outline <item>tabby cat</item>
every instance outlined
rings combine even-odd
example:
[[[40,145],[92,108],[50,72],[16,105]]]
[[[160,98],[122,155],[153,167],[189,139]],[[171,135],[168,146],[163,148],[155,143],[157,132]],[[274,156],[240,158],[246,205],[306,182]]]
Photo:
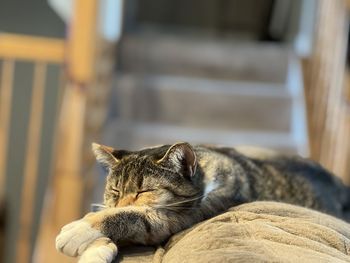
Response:
[[[299,205],[319,210],[343,218],[347,216],[350,200],[350,189],[345,186],[335,177],[315,162],[299,157],[288,157],[279,155],[271,151],[246,148],[223,148],[207,146],[192,146],[187,143],[179,143],[172,145],[167,145],[145,149],[135,152],[114,149],[103,145],[93,144],[93,150],[98,161],[107,167],[109,172],[104,197],[105,208],[100,211],[88,214],[82,219],[66,225],[56,239],[56,248],[68,256],[81,256],[80,262],[111,262],[117,253],[117,246],[130,243],[147,244],[160,244],[172,235],[201,221],[214,216],[236,205],[257,200],[272,200]]]

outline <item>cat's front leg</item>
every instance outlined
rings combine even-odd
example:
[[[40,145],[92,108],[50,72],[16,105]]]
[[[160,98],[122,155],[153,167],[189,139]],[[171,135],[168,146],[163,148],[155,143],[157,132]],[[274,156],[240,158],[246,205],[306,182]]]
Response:
[[[169,224],[169,214],[146,206],[142,207],[136,206],[130,206],[121,208],[108,208],[101,211],[89,214],[82,219],[73,222],[63,227],[60,234],[56,237],[56,248],[63,253],[69,256],[79,256],[96,240],[102,237],[108,237],[116,244],[120,241],[128,241],[133,243],[146,244],[156,244],[161,242],[167,238],[173,233],[178,231],[184,228],[174,214],[172,220],[174,224]]]
[[[108,263],[112,262],[112,261],[117,254],[118,250],[117,247],[109,238],[105,237],[101,237],[92,242],[82,254],[80,258],[79,259],[78,263]]]
[[[100,238],[104,236],[98,228],[93,225],[91,221],[86,218],[78,220],[64,226],[59,234],[56,238],[56,249],[61,252],[68,256],[76,257],[81,255],[91,243]]]

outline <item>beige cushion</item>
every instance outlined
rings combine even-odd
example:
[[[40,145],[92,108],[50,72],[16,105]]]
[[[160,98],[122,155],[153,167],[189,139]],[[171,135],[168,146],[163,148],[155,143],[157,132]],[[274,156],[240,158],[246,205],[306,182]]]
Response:
[[[300,207],[274,202],[253,202],[232,208],[227,212],[199,224],[172,237],[164,247],[160,247],[156,250],[151,248],[136,248],[122,249],[122,262],[163,262],[167,263],[178,262],[306,262],[350,262],[350,225],[345,222],[325,214]]]

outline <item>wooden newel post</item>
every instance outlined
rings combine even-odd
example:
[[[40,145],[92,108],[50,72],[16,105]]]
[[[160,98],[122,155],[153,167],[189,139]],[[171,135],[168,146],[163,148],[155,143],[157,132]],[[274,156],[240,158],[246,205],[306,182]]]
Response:
[[[342,177],[345,181],[349,181],[350,172],[349,168],[350,142],[350,119],[348,107],[345,97],[344,86],[346,47],[348,35],[348,16],[345,0],[318,0],[317,18],[315,30],[313,53],[309,59],[305,62],[305,91],[307,102],[310,140],[311,146],[311,157],[321,163],[336,174]]]
[[[59,121],[56,136],[56,142],[54,175],[51,186],[52,190],[47,208],[43,215],[43,221],[38,241],[36,262],[71,262],[67,257],[56,252],[53,241],[62,226],[81,217],[84,207],[90,202],[91,194],[90,190],[94,185],[94,176],[90,172],[95,162],[92,157],[91,142],[98,139],[106,115],[110,82],[113,71],[115,42],[107,42],[98,31],[99,10],[101,2],[97,0],[75,0],[73,17],[68,29],[69,34],[66,45],[66,65],[65,69],[66,81],[60,109]]]
[[[85,180],[82,174],[84,165],[82,158],[85,140],[85,124],[87,112],[89,86],[94,80],[97,33],[96,25],[98,9],[98,0],[75,0],[73,20],[69,27],[69,33],[66,56],[67,62],[66,68],[67,80],[61,108],[59,123],[57,142],[54,188],[55,197],[54,216],[55,223],[60,226],[81,216],[82,200]]]

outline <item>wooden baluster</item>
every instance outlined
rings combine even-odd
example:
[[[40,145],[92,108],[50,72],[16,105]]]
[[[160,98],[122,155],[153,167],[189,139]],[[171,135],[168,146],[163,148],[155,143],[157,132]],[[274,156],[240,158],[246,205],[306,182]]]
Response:
[[[347,124],[349,117],[348,107],[345,102],[343,91],[343,84],[345,65],[346,46],[348,34],[348,17],[346,11],[344,0],[319,0],[318,5],[316,26],[314,41],[313,53],[305,64],[305,78],[306,82],[305,89],[307,101],[308,115],[310,125],[309,129],[311,148],[311,157],[319,162],[345,180],[349,179],[349,168],[347,165],[349,156],[350,140],[347,138],[350,131]]]
[[[19,233],[17,247],[17,262],[21,263],[28,262],[31,257],[32,245],[31,239],[35,204],[34,206],[38,174],[38,170],[40,158],[40,147],[42,123],[44,108],[44,100],[46,76],[46,71],[47,67],[45,63],[38,62],[35,66],[32,97],[31,102],[31,107],[29,119],[29,125],[24,173],[23,186],[21,199],[20,218]]]
[[[6,178],[6,164],[8,144],[7,145],[8,140],[10,125],[10,119],[12,104],[13,83],[14,71],[15,64],[13,60],[7,60],[9,59],[3,61],[3,66],[1,74],[0,101],[0,193],[2,194],[4,190],[4,186]]]

